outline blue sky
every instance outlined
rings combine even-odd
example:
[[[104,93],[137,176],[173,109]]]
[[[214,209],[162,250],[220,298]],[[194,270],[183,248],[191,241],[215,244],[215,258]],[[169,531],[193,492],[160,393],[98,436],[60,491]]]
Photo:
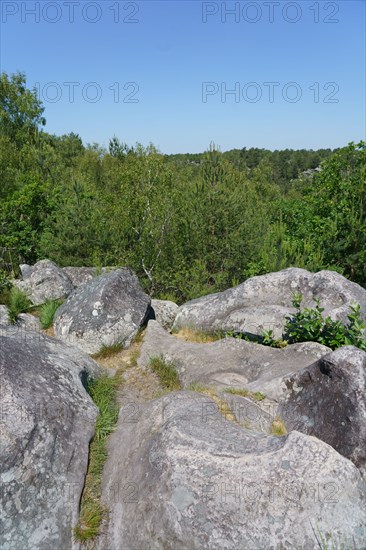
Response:
[[[19,70],[26,73],[29,87],[38,86],[45,108],[48,132],[59,134],[77,132],[85,142],[97,142],[105,146],[113,135],[130,144],[152,142],[164,153],[201,152],[213,141],[224,150],[243,147],[284,148],[304,148],[337,147],[365,138],[365,34],[366,24],[364,1],[284,1],[202,2],[197,0],[128,2],[115,0],[92,1],[50,0],[23,2],[1,0],[1,69],[9,73]]]

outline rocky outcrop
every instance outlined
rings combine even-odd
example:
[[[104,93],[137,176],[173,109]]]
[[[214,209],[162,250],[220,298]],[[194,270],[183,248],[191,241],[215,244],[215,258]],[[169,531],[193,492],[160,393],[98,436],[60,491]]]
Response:
[[[76,290],[69,298],[57,311],[54,321],[55,336],[60,339],[74,344],[87,353],[94,354],[101,350],[103,346],[109,346],[120,343],[127,347],[147,318],[150,306],[150,299],[143,291],[135,274],[126,267],[95,278],[90,282]]]
[[[9,320],[9,314],[8,309],[5,305],[1,305],[0,303],[0,325],[8,325],[10,321]]]
[[[346,346],[326,355],[316,362],[290,377],[286,382],[287,394],[279,409],[279,413],[282,417],[286,417],[286,425],[288,429],[293,429],[315,436],[329,444],[341,454],[351,460],[366,472],[366,353],[352,346]]]
[[[62,269],[58,267],[54,263],[49,260],[41,260],[32,266],[24,264],[20,266],[22,280],[14,280],[13,284],[26,293],[34,305],[39,305],[49,300],[63,299],[70,295],[74,288],[70,279]]]
[[[176,329],[187,326],[208,330],[223,330],[243,332],[259,335],[265,330],[273,330],[276,338],[281,337],[285,321],[285,317],[295,311],[292,306],[292,294],[300,291],[303,295],[303,307],[313,307],[316,299],[320,299],[325,316],[329,315],[334,319],[339,319],[346,323],[350,305],[356,303],[360,304],[363,318],[366,319],[366,290],[335,272],[329,271],[321,271],[317,273],[311,273],[303,269],[295,268],[290,268],[279,272],[251,278],[238,286],[219,293],[206,296],[189,302],[179,308],[174,325]]]
[[[149,316],[150,319],[158,321],[158,322],[164,329],[169,330],[172,328],[176,315],[178,311],[178,305],[171,301],[166,300],[162,300],[152,299],[151,304],[151,308]]]
[[[72,545],[72,530],[78,519],[78,508],[88,462],[88,445],[94,433],[97,410],[81,383],[88,373],[93,376],[100,372],[97,364],[77,349],[57,341],[38,332],[27,331],[21,332],[15,328],[2,328],[0,342],[0,359],[2,402],[1,427],[2,441],[1,452],[1,478],[4,526],[1,544],[3,550],[31,550],[70,549]]]
[[[111,437],[103,482],[103,500],[110,510],[109,525],[98,544],[98,549],[147,548],[174,550],[224,548],[228,550],[298,548],[313,550],[320,548],[316,537],[350,548],[363,548],[366,537],[366,494],[365,485],[357,468],[328,445],[315,438],[295,431],[282,437],[255,434],[221,417],[212,399],[190,392],[182,392],[169,395],[140,406],[134,422],[121,417],[116,430]]]
[[[168,333],[155,321],[149,321],[138,362],[141,367],[147,367],[151,357],[163,356],[165,360],[173,363],[176,367],[182,384],[187,387],[192,383],[199,383],[223,389],[228,387],[237,388],[245,388],[254,392],[259,391],[276,401],[280,398],[285,387],[284,380],[288,378],[290,374],[298,371],[309,365],[330,351],[327,347],[311,342],[294,344],[282,349],[274,348],[233,338],[228,338],[205,344],[185,342]]]

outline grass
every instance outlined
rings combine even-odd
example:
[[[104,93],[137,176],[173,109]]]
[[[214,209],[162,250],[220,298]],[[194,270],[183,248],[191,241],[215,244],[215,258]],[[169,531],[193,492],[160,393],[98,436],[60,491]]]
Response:
[[[87,388],[88,392],[99,409],[99,414],[96,424],[96,432],[90,444],[89,453],[89,463],[83,492],[81,500],[79,521],[74,530],[74,537],[76,541],[83,542],[89,541],[95,538],[99,533],[102,520],[106,516],[107,511],[103,506],[101,500],[101,486],[103,469],[107,456],[107,448],[106,444],[107,438],[113,431],[117,421],[119,409],[117,403],[117,390],[121,383],[121,373],[117,373],[114,377],[102,376],[89,382]]]
[[[8,296],[8,301],[9,319],[11,324],[15,324],[17,322],[19,314],[28,311],[31,305],[31,301],[25,293],[16,287],[14,285],[11,289]]]
[[[54,317],[57,310],[63,302],[62,300],[48,300],[40,306],[39,311],[39,317],[42,329],[47,329],[52,326]]]
[[[103,345],[100,351],[95,354],[92,355],[92,358],[97,360],[99,359],[103,359],[111,357],[121,352],[124,348],[122,343],[118,343],[108,346]]]
[[[177,371],[173,363],[164,360],[163,356],[157,356],[150,359],[149,365],[151,369],[158,377],[161,385],[164,390],[172,391],[181,390],[182,388]]]
[[[213,332],[206,331],[199,329],[187,327],[184,327],[178,330],[173,330],[172,333],[178,338],[182,339],[186,341],[197,343],[211,343],[221,339],[225,337],[225,334],[219,331]]]
[[[280,436],[286,435],[288,432],[284,423],[279,417],[276,417],[272,423],[271,428],[271,432],[269,432],[273,435]]]
[[[219,397],[215,388],[211,387],[208,387],[196,382],[192,382],[188,387],[188,390],[197,392],[206,395],[212,399],[216,404],[218,406],[218,410],[223,417],[228,420],[237,423],[237,419],[235,415],[227,402]]]
[[[252,392],[246,389],[228,388],[226,388],[225,390],[224,388],[224,392],[229,393],[234,395],[238,395],[243,397],[247,397],[253,400],[258,401],[262,401],[265,397],[264,393],[258,392]]]

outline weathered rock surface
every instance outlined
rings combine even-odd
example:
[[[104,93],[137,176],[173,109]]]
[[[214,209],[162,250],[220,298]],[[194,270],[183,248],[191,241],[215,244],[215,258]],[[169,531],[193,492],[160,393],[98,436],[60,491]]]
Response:
[[[41,326],[40,322],[38,318],[30,314],[24,313],[20,313],[18,316],[17,325],[27,330],[39,331],[41,330]]]
[[[16,286],[27,294],[34,305],[39,305],[49,300],[63,299],[70,295],[74,288],[70,278],[55,264],[49,260],[41,260],[32,266],[25,264],[20,266],[22,276],[22,280],[14,280],[13,282]]]
[[[95,375],[99,369],[95,362],[75,348],[59,342],[40,333],[2,327],[0,342],[0,361],[2,400],[1,431],[2,443],[0,454],[4,527],[0,546],[4,550],[64,550],[72,548],[72,529],[78,520],[78,508],[88,462],[88,445],[94,433],[97,410],[84,388],[81,379],[88,373]]]
[[[95,278],[86,285],[79,287],[57,311],[54,321],[55,336],[60,339],[74,344],[84,351],[91,354],[97,353],[102,347],[120,343],[127,347],[147,318],[150,306],[150,299],[143,291],[135,274],[126,267]]]
[[[288,378],[290,374],[296,372],[309,365],[330,351],[327,347],[311,342],[294,344],[282,349],[274,348],[233,338],[227,338],[211,343],[204,344],[185,342],[168,333],[155,321],[149,321],[138,361],[139,366],[146,367],[149,363],[151,357],[162,356],[176,366],[181,381],[186,388],[191,383],[196,382],[221,388],[231,387],[236,388],[244,388],[254,391],[259,391],[276,401],[280,398],[284,388],[284,379]]]
[[[73,284],[74,288],[78,288],[83,285],[88,283],[99,274],[105,274],[118,268],[112,267],[101,267],[101,273],[98,273],[97,269],[93,267],[77,267],[69,266],[62,268],[62,271],[69,277]]]
[[[363,318],[366,319],[366,290],[335,272],[329,271],[321,271],[317,273],[313,273],[297,268],[290,268],[281,271],[251,278],[238,286],[219,293],[210,295],[191,301],[180,307],[173,328],[179,328],[187,326],[208,330],[225,330],[243,332],[259,335],[265,330],[273,330],[276,338],[281,337],[285,321],[285,317],[295,311],[292,306],[292,293],[297,292],[303,292],[303,307],[315,307],[315,299],[319,298],[325,310],[323,315],[346,322],[350,304],[360,303]]]
[[[8,325],[9,323],[9,316],[8,309],[5,305],[1,305],[0,303],[0,325]]]
[[[287,394],[279,409],[279,414],[286,419],[286,425],[288,429],[294,429],[317,437],[335,448],[338,452],[352,461],[366,472],[366,353],[352,346],[346,346],[326,355],[315,363],[295,374],[286,382]]]
[[[151,308],[149,316],[150,319],[158,321],[161,326],[167,330],[169,330],[172,328],[176,315],[178,311],[178,305],[171,301],[166,300],[162,300],[152,299],[151,304]]]
[[[366,488],[358,469],[328,445],[316,438],[295,432],[280,438],[253,433],[223,418],[218,412],[213,401],[201,395],[189,392],[172,394],[139,406],[133,421],[122,416],[110,440],[110,453],[103,477],[103,499],[110,510],[109,526],[98,546],[99,550],[141,549],[190,550],[206,548],[210,550],[266,549],[273,550],[289,548],[318,549],[317,533],[327,541],[336,541],[348,548],[363,549],[366,538]]]

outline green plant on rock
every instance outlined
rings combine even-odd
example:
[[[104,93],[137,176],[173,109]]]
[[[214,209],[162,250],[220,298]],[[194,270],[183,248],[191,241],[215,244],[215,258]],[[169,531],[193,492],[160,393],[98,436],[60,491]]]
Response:
[[[317,342],[331,348],[333,350],[345,345],[353,345],[365,351],[366,351],[366,341],[364,337],[365,324],[361,317],[361,310],[359,304],[350,306],[351,311],[348,315],[348,322],[346,325],[339,321],[332,320],[330,317],[323,318],[322,314],[324,310],[320,305],[320,301],[316,299],[316,304],[315,308],[307,308],[301,309],[302,297],[300,293],[293,296],[292,304],[297,311],[292,317],[286,317],[286,321],[284,338],[290,343],[310,341]]]
[[[40,308],[40,322],[43,329],[47,329],[53,324],[53,320],[56,312],[63,302],[62,300],[47,300]]]
[[[181,385],[177,371],[174,365],[170,362],[165,361],[164,356],[159,356],[157,357],[151,357],[150,362],[150,367],[154,373],[158,376],[161,386],[165,389],[171,391],[181,390]]]
[[[8,299],[9,319],[11,324],[15,324],[17,322],[19,314],[22,313],[27,312],[31,305],[31,302],[26,293],[25,293],[16,287],[12,287],[10,291]]]

